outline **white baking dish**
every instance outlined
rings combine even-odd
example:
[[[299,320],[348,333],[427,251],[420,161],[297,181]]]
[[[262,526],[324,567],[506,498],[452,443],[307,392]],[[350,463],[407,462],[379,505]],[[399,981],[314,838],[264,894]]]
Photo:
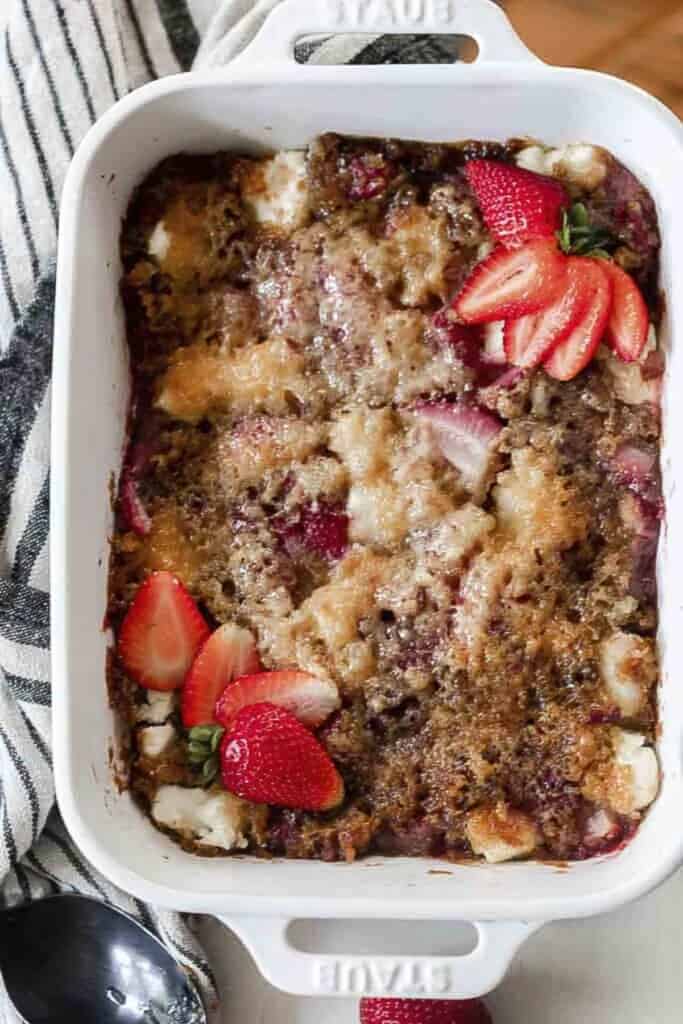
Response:
[[[117,792],[108,758],[117,725],[107,704],[104,680],[107,637],[102,631],[111,522],[109,481],[120,465],[129,387],[121,305],[118,296],[120,222],[133,188],[162,157],[181,150],[208,151],[231,147],[251,151],[301,146],[320,131],[439,140],[531,134],[554,144],[584,139],[605,145],[640,176],[657,202],[663,235],[662,283],[667,295],[667,375],[670,388],[683,381],[683,292],[672,283],[683,278],[683,203],[680,198],[683,134],[679,121],[659,103],[632,86],[598,73],[546,67],[524,48],[497,7],[485,0],[386,0],[341,0],[324,4],[286,0],[242,58],[223,70],[174,77],[149,85],[117,104],[88,134],[70,168],[62,202],[55,343],[52,472],[52,618],[55,768],[59,803],[72,837],[99,870],[137,897],[180,910],[213,913],[239,932],[270,982],[290,992],[433,994],[464,997],[483,993],[498,983],[518,945],[543,921],[603,912],[643,893],[666,877],[683,859],[681,735],[683,728],[683,688],[677,673],[683,663],[683,632],[679,623],[683,599],[683,513],[683,453],[675,443],[665,448],[663,463],[667,521],[660,552],[662,684],[659,752],[663,773],[661,793],[636,838],[621,853],[562,869],[537,863],[451,867],[435,860],[371,858],[353,865],[257,860],[246,857],[205,861],[184,852],[152,827],[125,793]],[[287,923],[294,918],[460,919],[477,923],[479,944],[463,957],[339,957],[297,953],[288,940]],[[292,40],[310,31],[443,31],[471,33],[480,43],[480,59],[474,66],[297,66],[291,56]],[[665,399],[665,438],[683,437],[683,403]]]

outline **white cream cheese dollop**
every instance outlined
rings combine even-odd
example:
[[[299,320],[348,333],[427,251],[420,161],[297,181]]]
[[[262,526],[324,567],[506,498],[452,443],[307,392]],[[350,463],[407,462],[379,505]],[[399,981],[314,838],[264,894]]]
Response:
[[[656,754],[652,747],[646,745],[646,737],[640,733],[632,732],[616,728],[613,733],[613,742],[616,764],[621,770],[626,772],[626,780],[623,789],[627,790],[625,811],[629,812],[642,809],[650,805],[657,795],[659,784],[659,768]]]
[[[483,856],[488,863],[498,863],[530,855],[538,845],[539,837],[535,824],[528,815],[503,803],[499,803],[494,807],[476,809],[469,814],[465,828],[466,834],[474,853]]]
[[[642,710],[650,687],[656,679],[656,661],[652,644],[642,637],[617,631],[600,645],[600,674],[608,694],[624,715],[632,717]]]
[[[170,722],[165,724],[144,726],[137,730],[137,738],[138,748],[143,756],[150,758],[160,757],[172,744],[176,736],[176,730]]]
[[[171,236],[166,229],[164,219],[158,221],[149,237],[147,245],[148,252],[160,263],[164,262],[168,254],[171,242]]]
[[[164,723],[176,708],[176,697],[174,691],[158,691],[147,689],[145,693],[145,702],[138,705],[135,712],[136,720],[141,723],[159,725]]]
[[[559,178],[588,191],[593,191],[603,182],[608,170],[608,156],[599,148],[585,143],[575,143],[552,149],[547,149],[538,145],[532,145],[521,150],[515,158],[517,165],[534,172]]]
[[[242,183],[242,198],[257,222],[261,224],[268,224],[291,231],[302,223],[308,210],[309,197],[306,185],[306,160],[304,151],[282,151],[271,157],[255,163]]]
[[[208,792],[200,788],[189,788],[173,785],[165,785],[158,789],[152,804],[152,817],[160,824],[180,832],[188,838],[196,840],[200,845],[215,846],[228,850],[245,848],[249,842],[243,832],[245,820],[244,805],[240,799],[227,792]]]

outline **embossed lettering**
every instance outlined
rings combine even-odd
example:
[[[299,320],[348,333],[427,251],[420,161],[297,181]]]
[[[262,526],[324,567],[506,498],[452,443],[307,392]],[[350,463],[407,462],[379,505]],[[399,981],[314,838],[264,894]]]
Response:
[[[333,993],[337,991],[339,987],[338,972],[338,965],[337,961],[328,961],[320,960],[315,962],[313,974],[313,986],[318,990]]]
[[[342,978],[341,985],[343,992],[358,994],[368,990],[368,972],[367,965],[364,963],[353,964],[353,963],[342,964],[341,967]]]
[[[403,969],[400,973],[396,987],[396,991],[401,993],[420,994],[425,992],[425,985],[421,975],[421,965],[416,962],[403,964]]]
[[[327,4],[329,16],[333,22],[340,23],[344,22],[354,27],[371,27],[382,22],[389,26],[411,25],[416,26],[425,23],[447,24],[454,17],[454,7],[453,0],[328,0]]]
[[[391,993],[416,995],[421,994],[444,994],[452,990],[453,982],[451,966],[446,962],[428,962],[364,961],[322,960],[313,962],[313,987],[322,993],[360,994],[364,992]]]
[[[432,993],[446,993],[451,989],[452,985],[451,969],[448,964],[436,963],[431,966],[430,972],[429,991]]]
[[[369,966],[371,978],[372,987],[374,991],[387,992],[392,992],[394,988],[399,971],[399,965],[395,963],[386,963],[370,962]]]

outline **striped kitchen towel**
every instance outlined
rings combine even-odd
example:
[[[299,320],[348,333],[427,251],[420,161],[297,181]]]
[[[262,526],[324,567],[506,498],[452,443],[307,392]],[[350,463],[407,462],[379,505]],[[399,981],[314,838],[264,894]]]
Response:
[[[227,62],[249,41],[277,0],[0,0],[0,441],[0,883],[0,908],[60,890],[75,890],[116,903],[156,932],[180,961],[194,972],[208,1008],[217,1006],[214,978],[192,930],[181,916],[144,905],[122,893],[97,874],[73,846],[55,810],[50,748],[50,710],[48,532],[50,375],[55,266],[60,194],[69,160],[89,126],[121,96],[153,78],[197,66],[213,66]],[[457,58],[455,38],[347,36],[339,39],[319,38],[301,44],[298,59],[317,62],[450,62]],[[0,1022],[17,1019],[0,992]]]

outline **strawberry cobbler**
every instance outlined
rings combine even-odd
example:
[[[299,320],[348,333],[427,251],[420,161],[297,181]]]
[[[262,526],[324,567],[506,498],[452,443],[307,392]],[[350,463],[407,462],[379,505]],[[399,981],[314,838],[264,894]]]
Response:
[[[115,637],[108,674],[111,699],[128,725],[130,788],[156,825],[191,851],[350,860],[371,852],[499,861],[522,857],[579,859],[616,849],[631,836],[658,790],[655,560],[662,510],[658,464],[662,359],[658,346],[658,229],[653,201],[638,180],[608,152],[584,143],[553,149],[533,140],[436,145],[324,135],[300,151],[256,159],[228,154],[171,157],[154,170],[134,195],[122,233],[123,289],[133,381],[129,442],[119,483],[110,577],[109,618]]]

